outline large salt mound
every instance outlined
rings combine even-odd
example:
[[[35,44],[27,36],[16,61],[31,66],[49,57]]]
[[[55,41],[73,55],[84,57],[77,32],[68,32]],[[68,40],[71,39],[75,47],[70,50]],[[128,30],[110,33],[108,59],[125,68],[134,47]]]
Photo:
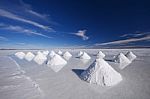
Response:
[[[132,60],[136,59],[136,55],[135,55],[130,51],[126,53],[128,54],[124,55],[131,61],[134,61]]]
[[[52,68],[55,72],[57,72],[63,68],[63,66],[67,64],[67,61],[62,58],[62,57],[57,54],[56,54],[47,62],[47,66]]]
[[[77,56],[80,57],[83,53],[84,52],[80,51]]]
[[[97,53],[97,58],[104,58],[105,56],[105,54],[100,51]]]
[[[47,59],[47,57],[41,53],[39,53],[35,56],[34,60],[36,63],[40,65],[44,63]]]
[[[64,58],[68,58],[72,57],[72,56],[67,50],[63,55]]]
[[[123,69],[131,63],[131,62],[123,53],[119,53],[115,58],[114,61],[120,63],[119,69],[120,68],[121,69]]]
[[[80,76],[81,79],[90,83],[92,83],[104,86],[112,86],[118,84],[121,80],[122,82],[122,76],[109,65],[104,59],[100,58],[98,59],[96,59],[94,63],[91,64],[87,69],[88,70],[83,71]]]
[[[91,58],[86,52],[82,52],[84,53],[80,56],[80,59],[91,59]]]
[[[59,50],[58,53],[60,55],[64,54],[62,52],[62,51]]]
[[[50,53],[49,52],[48,50],[44,51],[41,53],[46,56]]]
[[[21,52],[17,52],[16,54],[15,52],[15,56],[19,58],[19,59],[23,59],[25,57],[25,53]]]
[[[31,61],[35,56],[33,53],[29,52],[25,55],[25,59],[28,61]]]
[[[50,57],[52,58],[56,53],[52,50],[49,54]]]

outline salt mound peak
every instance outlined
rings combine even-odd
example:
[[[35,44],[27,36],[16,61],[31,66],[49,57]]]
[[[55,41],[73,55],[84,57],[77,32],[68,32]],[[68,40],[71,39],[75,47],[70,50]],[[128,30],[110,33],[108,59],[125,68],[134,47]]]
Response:
[[[73,56],[67,51],[63,54],[63,56],[64,58],[71,57]]]
[[[105,56],[105,54],[101,51],[100,50],[97,54],[97,58],[104,58]]]
[[[59,50],[58,53],[60,55],[64,54],[62,52],[62,51]]]
[[[119,53],[115,58],[114,61],[119,63],[119,68],[122,69],[123,69],[131,63],[131,62],[123,53]]]
[[[80,51],[77,56],[80,57],[83,53],[84,52]]]
[[[25,56],[25,58],[27,61],[31,61],[35,56],[32,52],[28,52]]]
[[[20,59],[23,59],[25,57],[25,53],[23,52],[19,52],[15,53],[15,56]]]
[[[46,56],[50,53],[48,52],[50,51],[46,50],[41,53],[44,53],[42,54]]]
[[[49,54],[50,57],[52,58],[56,53],[52,50]]]
[[[86,70],[81,73],[80,77],[81,79],[90,83],[99,84],[97,85],[106,86],[112,86],[118,84],[121,80],[122,82],[122,78],[121,74],[114,70],[104,59],[100,58],[98,59],[96,59]]]
[[[44,63],[47,59],[47,58],[43,53],[39,53],[35,56],[34,60],[36,63],[40,65]]]
[[[80,56],[80,59],[91,59],[91,58],[86,52],[82,52],[84,53]]]
[[[125,56],[131,61],[134,61],[132,60],[136,59],[136,55],[134,54],[130,51],[129,50]]]

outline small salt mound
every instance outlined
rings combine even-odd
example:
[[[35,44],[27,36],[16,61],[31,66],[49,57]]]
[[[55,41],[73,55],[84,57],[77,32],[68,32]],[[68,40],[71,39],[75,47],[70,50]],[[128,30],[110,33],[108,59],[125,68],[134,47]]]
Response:
[[[90,65],[87,69],[88,70],[83,71],[80,76],[81,79],[90,83],[99,84],[97,85],[106,86],[112,86],[118,84],[121,80],[122,82],[122,78],[121,74],[114,70],[104,59],[100,58],[98,59],[96,59],[95,62]]]
[[[19,59],[23,59],[25,57],[25,53],[21,52],[17,52],[16,54],[15,52],[15,56],[19,58]]]
[[[63,55],[64,58],[68,58],[72,57],[72,56],[67,50]]]
[[[91,59],[91,58],[86,52],[82,52],[84,53],[80,56],[80,59]]]
[[[56,54],[53,50],[52,50],[49,55],[51,58]]]
[[[78,54],[78,57],[80,57],[83,53],[81,50]]]
[[[33,53],[29,52],[25,55],[25,59],[28,61],[31,61],[35,56]]]
[[[52,68],[55,72],[57,72],[63,68],[63,66],[67,64],[67,61],[62,58],[62,57],[57,54],[56,54],[47,62],[47,66]]]
[[[47,57],[41,53],[39,53],[35,56],[34,60],[37,64],[42,65],[47,59]]]
[[[131,62],[123,53],[119,53],[115,58],[114,61],[120,63],[120,67],[118,68],[123,69],[125,68],[125,67],[131,63]]]
[[[42,52],[43,54],[43,55],[47,56],[49,53],[49,51],[47,50]]]
[[[97,58],[104,58],[105,56],[105,54],[100,51],[97,53]]]
[[[60,55],[64,54],[62,52],[62,51],[59,50],[58,53]]]
[[[128,54],[124,55],[131,61],[134,61],[132,60],[136,59],[136,55],[135,55],[130,51],[126,53]]]

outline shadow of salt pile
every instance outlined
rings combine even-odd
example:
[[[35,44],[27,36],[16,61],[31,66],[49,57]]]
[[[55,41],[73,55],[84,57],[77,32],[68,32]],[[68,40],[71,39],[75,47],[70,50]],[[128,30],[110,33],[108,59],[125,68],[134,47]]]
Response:
[[[85,70],[81,69],[72,69],[73,72],[80,78],[81,73]]]

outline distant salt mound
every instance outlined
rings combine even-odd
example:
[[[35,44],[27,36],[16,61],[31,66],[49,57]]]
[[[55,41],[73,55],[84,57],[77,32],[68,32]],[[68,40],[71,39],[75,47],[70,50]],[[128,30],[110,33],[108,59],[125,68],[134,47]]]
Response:
[[[23,59],[25,57],[25,53],[21,52],[17,52],[16,54],[15,52],[15,56],[20,59]]]
[[[105,56],[106,55],[102,52],[100,50],[97,54],[97,58],[104,58]]]
[[[47,66],[52,68],[55,72],[57,72],[63,68],[67,63],[67,61],[63,59],[60,55],[56,54],[47,62]]]
[[[84,52],[80,51],[77,56],[80,57],[83,53]]]
[[[82,52],[84,53],[80,56],[80,59],[91,59],[91,58],[86,52]]]
[[[130,51],[126,53],[128,54],[124,55],[131,61],[135,60],[136,59],[136,55],[135,55]]]
[[[96,59],[95,62],[92,63],[87,69],[88,70],[83,71],[80,76],[81,79],[90,83],[99,84],[97,85],[106,86],[112,86],[118,84],[121,80],[122,82],[122,78],[121,74],[114,70],[104,59],[100,58],[98,59]]]
[[[67,50],[63,55],[64,58],[68,58],[72,57],[72,56]]]
[[[131,63],[131,62],[123,53],[119,53],[115,58],[114,60],[115,62],[120,63],[120,64],[119,68],[122,69],[123,69]]]
[[[34,60],[37,64],[42,65],[47,59],[47,58],[43,53],[39,53],[35,56]]]
[[[46,56],[50,53],[49,52],[48,50],[44,51],[41,53]]]
[[[49,54],[50,57],[52,58],[56,53],[52,50]]]
[[[62,52],[62,51],[59,50],[58,53],[60,55],[64,54]]]
[[[31,61],[35,56],[32,52],[28,52],[25,56],[25,58],[27,61]]]

